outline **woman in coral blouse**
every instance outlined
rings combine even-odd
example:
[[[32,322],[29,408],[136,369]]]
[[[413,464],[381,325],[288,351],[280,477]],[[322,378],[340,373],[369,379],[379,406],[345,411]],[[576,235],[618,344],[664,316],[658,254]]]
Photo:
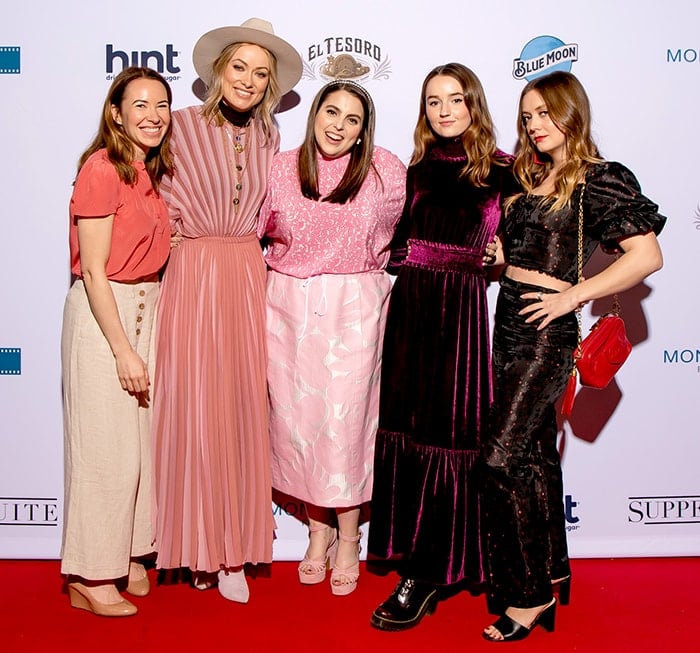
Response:
[[[267,308],[268,375],[271,407],[272,487],[305,502],[309,523],[309,545],[298,572],[302,585],[323,582],[328,562],[331,566],[330,588],[334,595],[346,595],[355,590],[359,574],[359,507],[371,498],[374,440],[378,416],[379,372],[390,279],[385,270],[389,254],[387,248],[401,211],[405,193],[405,167],[395,155],[373,144],[375,109],[367,90],[353,82],[336,80],[321,88],[310,109],[304,143],[297,149],[276,156],[270,176],[268,194],[262,208],[259,235],[269,238]]]
[[[68,589],[71,605],[104,616],[126,616],[135,614],[138,608],[119,593],[116,581],[123,582],[129,595],[144,596],[149,592],[149,580],[139,558],[153,552],[151,526],[150,383],[153,373],[153,322],[159,288],[158,275],[168,256],[170,236],[168,210],[158,191],[161,176],[173,170],[169,149],[171,90],[165,80],[152,69],[131,67],[116,76],[105,101],[98,134],[80,159],[79,170],[70,204],[70,247],[72,271],[76,278],[67,296],[63,319],[62,352],[65,440],[65,508],[61,571],[68,576]]]

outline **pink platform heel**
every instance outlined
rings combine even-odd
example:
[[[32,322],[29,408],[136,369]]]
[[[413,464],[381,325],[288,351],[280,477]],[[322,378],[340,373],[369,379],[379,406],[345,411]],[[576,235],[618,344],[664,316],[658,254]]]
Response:
[[[338,547],[338,539],[334,528],[325,552],[322,557],[314,558],[310,558],[308,554],[308,548],[303,560],[299,563],[298,570],[300,583],[309,585],[316,584],[323,582],[325,578],[327,569],[334,566]],[[309,525],[309,532],[316,532],[332,528],[327,525]]]
[[[356,589],[359,576],[359,558],[361,533],[351,537],[339,533],[339,538],[344,541],[358,543],[358,561],[349,567],[343,569],[333,566],[330,581],[332,594],[338,596],[344,596],[350,594]]]

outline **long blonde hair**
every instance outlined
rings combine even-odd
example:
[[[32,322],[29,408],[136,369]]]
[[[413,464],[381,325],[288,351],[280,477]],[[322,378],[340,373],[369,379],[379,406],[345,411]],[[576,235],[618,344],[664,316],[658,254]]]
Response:
[[[429,72],[422,85],[418,120],[414,132],[414,150],[409,164],[414,165],[423,159],[430,145],[436,141],[437,137],[430,125],[426,111],[426,90],[429,82],[436,76],[449,76],[456,80],[463,90],[465,101],[471,117],[471,123],[461,136],[461,141],[467,156],[467,161],[461,172],[461,176],[467,178],[472,185],[479,187],[485,187],[492,165],[506,165],[508,161],[498,154],[494,125],[488,107],[482,85],[475,73],[462,64],[453,62],[438,66]]]
[[[226,46],[212,64],[211,82],[207,90],[207,96],[202,108],[203,117],[219,126],[224,125],[225,119],[219,108],[219,104],[223,97],[223,79],[226,69],[235,53],[244,45],[256,45],[267,53],[270,64],[270,74],[268,80],[268,84],[262,99],[253,109],[253,116],[261,121],[265,138],[270,139],[275,123],[274,115],[281,100],[281,95],[277,75],[277,65],[275,56],[268,50],[260,45],[241,42],[236,42]]]
[[[530,193],[544,182],[554,166],[552,159],[546,154],[538,152],[532,142],[522,116],[522,106],[524,98],[530,91],[536,91],[541,95],[551,120],[565,136],[566,160],[556,173],[554,181],[554,192],[546,198],[556,198],[548,210],[554,211],[568,205],[577,184],[582,181],[589,166],[602,160],[591,134],[591,111],[588,97],[582,85],[572,73],[556,71],[530,81],[522,90],[519,103],[519,113],[517,125],[518,141],[514,166],[514,173],[525,193]],[[506,202],[507,209],[519,195],[515,195]]]

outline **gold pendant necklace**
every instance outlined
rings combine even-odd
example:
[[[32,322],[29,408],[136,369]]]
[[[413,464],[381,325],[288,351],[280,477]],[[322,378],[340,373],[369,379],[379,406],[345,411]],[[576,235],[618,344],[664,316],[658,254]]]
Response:
[[[235,133],[229,136],[231,140],[235,152],[239,154],[242,153],[245,148],[245,143],[242,137],[246,136],[246,131],[249,124],[249,120],[243,127],[235,127],[232,129],[232,133],[235,129]]]

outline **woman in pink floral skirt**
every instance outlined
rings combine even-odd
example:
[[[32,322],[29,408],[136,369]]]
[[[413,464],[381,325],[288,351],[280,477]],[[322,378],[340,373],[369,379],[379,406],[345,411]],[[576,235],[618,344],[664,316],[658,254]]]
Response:
[[[271,407],[272,484],[275,489],[304,501],[309,519],[309,547],[298,569],[301,584],[322,583],[329,561],[332,568],[330,583],[333,595],[347,595],[355,589],[359,573],[359,517],[361,504],[370,501],[374,444],[378,415],[379,371],[390,279],[385,270],[389,254],[387,247],[402,209],[405,192],[405,166],[392,153],[373,145],[374,107],[367,90],[354,82],[335,80],[322,88],[312,103],[303,146],[276,156],[270,175],[268,195],[262,207],[259,235],[269,238],[267,307],[268,373]]]

